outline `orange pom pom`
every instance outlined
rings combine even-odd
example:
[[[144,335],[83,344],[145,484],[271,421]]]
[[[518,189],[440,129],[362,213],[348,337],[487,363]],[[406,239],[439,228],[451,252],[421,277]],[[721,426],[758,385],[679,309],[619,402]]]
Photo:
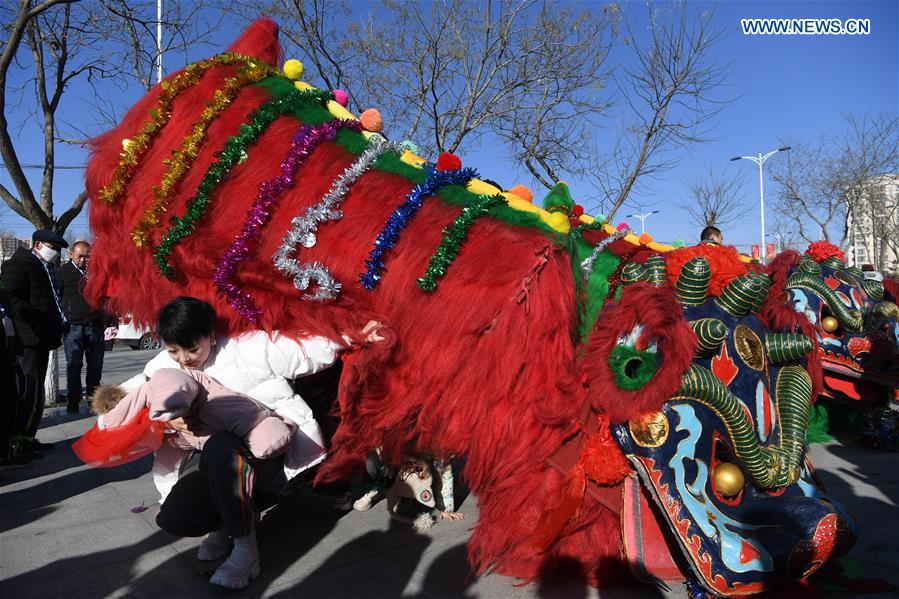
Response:
[[[643,232],[639,237],[639,243],[643,245],[646,245],[650,243],[653,239],[651,235],[647,233]]]
[[[518,184],[509,189],[509,193],[513,194],[529,202],[533,202],[533,193],[529,188],[524,185]]]
[[[362,124],[363,128],[369,131],[377,133],[383,129],[383,121],[380,113],[377,109],[371,108],[364,111],[360,116],[360,121]]]

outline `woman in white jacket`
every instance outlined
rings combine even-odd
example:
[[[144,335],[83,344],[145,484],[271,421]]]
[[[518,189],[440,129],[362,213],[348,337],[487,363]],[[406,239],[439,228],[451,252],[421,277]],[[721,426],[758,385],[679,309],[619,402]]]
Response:
[[[325,459],[326,451],[321,431],[308,405],[291,389],[290,380],[320,371],[334,363],[342,346],[323,337],[295,340],[274,333],[252,332],[233,339],[214,337],[216,314],[208,303],[189,297],[178,297],[159,311],[157,331],[166,345],[165,349],[148,363],[142,373],[122,384],[128,392],[142,384],[159,368],[181,368],[202,370],[224,386],[258,400],[297,427],[296,435],[284,454],[264,460],[254,459],[239,438],[229,433],[217,433],[211,436],[199,454],[193,454],[181,464],[181,451],[166,451],[167,443],[156,455],[153,468],[154,481],[162,497],[157,522],[164,530],[179,536],[207,536],[199,548],[198,558],[207,562],[228,555],[229,539],[234,539],[234,549],[210,579],[211,583],[231,588],[244,588],[260,571],[255,525],[258,512],[268,506],[260,504],[263,488],[275,494],[287,480]],[[189,417],[170,422],[172,429],[203,433]]]

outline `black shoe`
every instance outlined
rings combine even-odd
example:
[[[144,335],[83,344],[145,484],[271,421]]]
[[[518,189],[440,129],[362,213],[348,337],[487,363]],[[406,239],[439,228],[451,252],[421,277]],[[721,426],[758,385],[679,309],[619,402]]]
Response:
[[[21,442],[12,450],[12,457],[21,458],[30,460],[43,458],[45,456],[41,452],[34,450],[29,442]]]
[[[31,459],[15,455],[12,455],[8,458],[0,459],[0,470],[9,470],[23,468],[31,463]]]
[[[31,446],[34,450],[39,451],[46,451],[51,450],[55,447],[55,443],[43,443],[36,439],[31,441]]]

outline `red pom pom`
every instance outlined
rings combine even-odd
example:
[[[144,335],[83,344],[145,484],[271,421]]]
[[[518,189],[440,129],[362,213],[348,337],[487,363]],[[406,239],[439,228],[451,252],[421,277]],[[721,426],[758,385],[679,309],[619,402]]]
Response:
[[[835,257],[844,262],[846,261],[844,253],[835,245],[826,241],[819,241],[811,243],[806,252],[806,254],[818,262],[825,260],[832,257]]]
[[[583,215],[584,213],[584,207],[578,204],[575,204],[571,211],[573,216],[575,217],[579,217]]]
[[[630,228],[628,224],[623,222],[617,226],[617,230],[620,231]]]
[[[462,163],[460,159],[452,153],[444,152],[439,157],[437,161],[437,171],[446,171],[457,170],[462,167]]]

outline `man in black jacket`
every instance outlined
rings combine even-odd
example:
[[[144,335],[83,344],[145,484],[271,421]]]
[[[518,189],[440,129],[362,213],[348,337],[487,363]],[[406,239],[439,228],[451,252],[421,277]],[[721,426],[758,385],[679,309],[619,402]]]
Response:
[[[90,396],[95,388],[100,384],[105,349],[104,334],[106,319],[101,311],[92,310],[83,297],[83,292],[87,279],[87,270],[92,246],[87,241],[77,241],[72,246],[69,253],[70,261],[58,269],[57,274],[63,310],[68,319],[70,327],[63,340],[67,364],[67,413],[78,413],[82,395],[81,371],[86,357],[87,364],[85,396]]]
[[[38,230],[32,235],[33,249],[18,248],[12,257],[3,263],[0,275],[8,293],[10,304],[9,313],[24,349],[19,361],[24,377],[24,383],[19,391],[19,411],[14,430],[14,440],[17,446],[17,454],[26,457],[39,457],[39,451],[50,448],[53,444],[44,444],[35,439],[44,405],[44,384],[50,352],[61,345],[61,338],[67,323],[60,300],[53,262],[59,254],[59,250],[69,245],[59,234],[49,230]]]
[[[9,298],[2,280],[0,280],[0,318],[2,318],[2,329],[0,329],[0,469],[14,468],[26,465],[30,462],[30,458],[13,455],[12,437],[14,433],[19,405],[19,396],[15,374],[17,355],[21,350],[12,319],[8,316],[10,303]]]

